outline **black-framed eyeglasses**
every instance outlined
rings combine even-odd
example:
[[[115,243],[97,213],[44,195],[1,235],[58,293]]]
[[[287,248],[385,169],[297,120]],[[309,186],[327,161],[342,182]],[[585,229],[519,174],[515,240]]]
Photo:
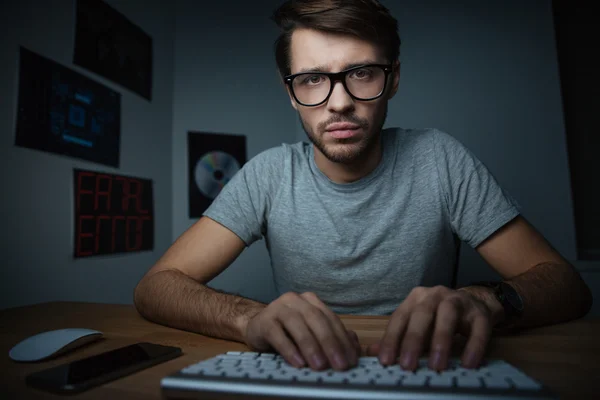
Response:
[[[349,95],[356,100],[365,101],[375,100],[383,94],[387,83],[389,74],[393,71],[392,65],[382,64],[369,64],[353,67],[336,73],[318,72],[305,72],[289,75],[284,78],[284,82],[288,85],[295,101],[304,106],[317,106],[322,104],[328,100],[332,92],[336,82],[340,81]]]

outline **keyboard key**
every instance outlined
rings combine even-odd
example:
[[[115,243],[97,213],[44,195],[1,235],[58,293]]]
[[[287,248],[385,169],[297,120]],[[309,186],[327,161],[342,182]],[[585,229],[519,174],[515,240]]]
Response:
[[[541,385],[532,379],[528,377],[523,375],[524,376],[513,376],[509,378],[513,383],[515,387],[519,389],[530,390],[537,390],[541,388]]]
[[[453,387],[454,385],[454,377],[450,376],[447,376],[438,375],[434,376],[431,376],[428,382],[428,385],[434,387]]]
[[[397,376],[393,376],[389,374],[383,374],[374,379],[374,383],[377,385],[393,386],[398,385],[398,384],[400,380]]]
[[[320,375],[317,373],[311,373],[309,374],[304,374],[296,376],[296,380],[302,382],[316,382],[320,380]]]
[[[482,386],[482,383],[480,379],[476,377],[470,376],[465,376],[461,375],[456,378],[457,384],[458,387],[465,388],[478,388]]]
[[[505,378],[501,377],[484,377],[483,380],[484,385],[489,388],[498,389],[507,389],[511,388],[511,385]]]
[[[214,377],[218,376],[222,376],[224,375],[224,371],[222,370],[204,370],[203,373],[206,376],[214,376]]]
[[[348,374],[344,372],[331,372],[323,376],[323,382],[337,383],[341,383],[345,382],[348,378]]]
[[[203,369],[204,368],[202,365],[198,364],[194,364],[182,369],[181,372],[185,374],[196,374],[200,373]]]
[[[435,371],[428,368],[424,368],[422,367],[418,369],[415,372],[416,375],[430,377],[436,376],[440,375]]]
[[[273,379],[279,381],[292,381],[295,377],[296,375],[288,373],[285,371],[279,370],[275,370],[273,371],[265,371],[265,373],[268,373],[271,377]]]
[[[241,369],[236,369],[238,370],[231,370],[226,372],[225,376],[230,377],[238,378],[239,377],[246,377],[248,374],[248,372]]]
[[[411,375],[407,375],[409,376],[405,376],[403,380],[401,381],[401,385],[406,386],[424,386],[425,384],[426,378],[425,376]]]
[[[240,360],[241,355],[238,355],[226,353],[227,354],[221,354],[216,357],[217,358],[221,360],[229,359],[234,360]]]
[[[359,375],[349,380],[348,381],[349,384],[362,384],[362,385],[366,384],[370,384],[374,377],[369,375]]]

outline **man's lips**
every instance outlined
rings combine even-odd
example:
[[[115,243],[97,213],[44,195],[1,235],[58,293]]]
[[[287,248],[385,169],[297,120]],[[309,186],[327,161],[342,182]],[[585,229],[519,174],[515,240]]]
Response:
[[[349,123],[334,123],[327,126],[326,131],[329,135],[337,139],[344,139],[349,138],[357,134],[360,130],[360,126],[355,124]]]

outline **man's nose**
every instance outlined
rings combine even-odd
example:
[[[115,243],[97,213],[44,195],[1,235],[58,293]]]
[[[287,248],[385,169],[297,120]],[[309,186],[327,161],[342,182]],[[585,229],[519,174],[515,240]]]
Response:
[[[331,95],[328,100],[327,105],[328,109],[334,112],[341,113],[350,109],[354,107],[354,100],[346,90],[342,83],[343,82],[335,82]]]

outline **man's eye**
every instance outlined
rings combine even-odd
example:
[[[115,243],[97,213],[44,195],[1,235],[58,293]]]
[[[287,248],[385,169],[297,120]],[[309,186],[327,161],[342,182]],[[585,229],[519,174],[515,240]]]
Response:
[[[363,79],[368,78],[372,75],[372,71],[368,69],[358,69],[360,70],[353,71],[353,72],[351,75],[352,78],[359,79]]]
[[[304,84],[313,85],[321,83],[323,81],[323,77],[319,75],[309,75],[311,76],[307,76],[302,82]]]

